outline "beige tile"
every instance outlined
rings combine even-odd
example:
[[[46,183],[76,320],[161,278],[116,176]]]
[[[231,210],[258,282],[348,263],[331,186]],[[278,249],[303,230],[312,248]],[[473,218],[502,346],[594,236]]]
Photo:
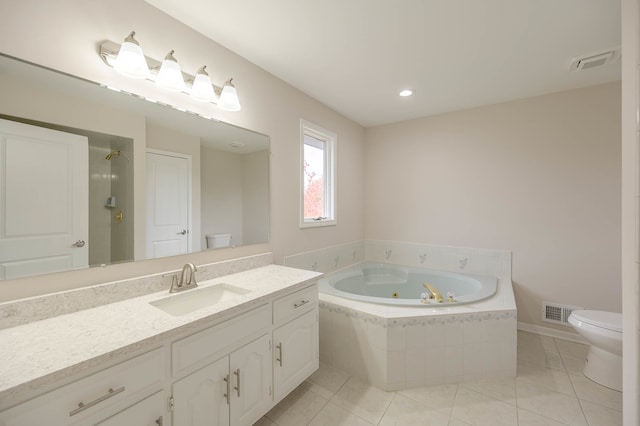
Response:
[[[575,394],[569,376],[564,371],[560,371],[524,362],[520,362],[518,365],[518,374],[516,378],[516,383],[526,383],[545,388],[551,391],[562,393],[566,395],[574,396]]]
[[[303,387],[298,387],[267,413],[266,417],[280,426],[295,426],[306,425],[327,404],[328,400],[313,392]]]
[[[562,355],[567,355],[575,358],[579,358],[586,359],[587,353],[588,353],[589,345],[583,344],[578,343],[560,339],[554,339],[558,352]]]
[[[313,419],[309,424],[309,426],[373,426],[373,423],[370,423],[362,419],[330,401]]]
[[[425,408],[433,411],[437,411],[443,414],[449,415],[452,409],[457,391],[458,385],[454,384],[445,384],[441,385],[435,385],[424,387],[399,391],[398,394],[402,395],[420,403]]]
[[[520,331],[518,333],[517,352],[518,362],[523,361],[559,370],[565,370],[561,358],[553,338]]]
[[[566,426],[566,423],[562,423],[542,416],[523,409],[518,409],[518,426]]]
[[[589,346],[582,343],[572,342],[567,340],[559,339],[552,339],[556,343],[556,347],[560,353],[560,355],[567,355],[571,356],[575,358],[586,358],[589,351]]]
[[[583,375],[569,375],[570,379],[574,387],[576,395],[579,400],[583,400],[613,409],[622,411],[622,392],[616,391],[598,384],[589,379]]]
[[[585,401],[580,401],[586,418],[590,426],[622,426],[623,424],[622,411],[615,410]]]
[[[449,422],[449,416],[430,410],[420,403],[399,394],[396,394],[384,415],[382,419],[378,424],[380,426],[447,426]]]
[[[545,417],[564,423],[571,425],[577,425],[582,426],[587,424],[578,401],[576,397],[567,395],[553,391],[547,388],[516,380],[517,406],[535,413],[544,413]]]
[[[514,405],[516,404],[516,397],[515,378],[501,378],[503,379],[485,380],[460,384],[461,387],[478,392],[501,401]]]
[[[496,426],[510,426],[517,425],[517,410],[515,406],[497,400],[485,395],[460,387],[457,392],[452,412],[453,417],[474,425],[483,426],[481,425]]]
[[[326,398],[329,399],[340,389],[349,378],[349,374],[341,370],[324,363],[320,363],[319,369],[310,376],[307,380],[308,388]]]
[[[525,362],[538,365],[543,367],[555,369],[560,371],[564,371],[564,368],[560,354],[557,352],[546,351],[540,347],[531,347],[518,345],[517,352],[517,357],[518,363]]]
[[[372,423],[376,424],[382,417],[385,411],[389,405],[394,394],[390,392],[385,392],[366,383],[351,377],[334,396],[331,401],[343,408]]]
[[[518,341],[518,347],[525,348],[531,350],[542,350],[547,352],[558,353],[557,347],[555,343],[553,338],[532,333],[522,331],[518,331],[517,337]]]
[[[561,354],[561,358],[565,368],[565,371],[569,374],[582,374],[585,366],[586,358],[577,358],[567,355]]]

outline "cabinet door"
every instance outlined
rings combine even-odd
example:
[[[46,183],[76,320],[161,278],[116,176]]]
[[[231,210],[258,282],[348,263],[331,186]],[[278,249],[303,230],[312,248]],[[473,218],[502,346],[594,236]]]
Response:
[[[272,362],[271,339],[269,333],[232,353],[230,357],[231,375],[231,425],[235,426],[244,425],[251,425],[256,421],[270,408],[272,400],[271,392],[272,370]]]
[[[151,396],[124,410],[102,422],[98,423],[97,426],[119,426],[128,425],[151,426],[163,426],[164,412],[164,401],[163,392],[159,392]]]
[[[277,402],[293,390],[318,368],[318,311],[315,309],[280,327],[274,331],[274,397]]]
[[[205,367],[174,383],[173,388],[174,407],[173,412],[173,426],[208,426],[229,425],[229,408],[227,396],[228,370],[229,372],[228,356]]]

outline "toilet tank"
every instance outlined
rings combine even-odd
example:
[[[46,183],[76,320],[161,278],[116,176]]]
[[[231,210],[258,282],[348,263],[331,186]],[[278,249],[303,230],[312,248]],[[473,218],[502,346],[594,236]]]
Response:
[[[216,248],[227,247],[231,246],[231,234],[227,233],[228,234],[206,234],[206,242],[207,248]]]

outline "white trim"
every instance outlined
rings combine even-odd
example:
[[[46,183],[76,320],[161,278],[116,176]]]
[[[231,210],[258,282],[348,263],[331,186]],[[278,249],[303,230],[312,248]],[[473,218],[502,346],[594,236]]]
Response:
[[[576,333],[565,331],[559,330],[552,328],[536,325],[520,322],[518,322],[517,325],[518,330],[524,331],[532,333],[573,342],[584,344],[589,344],[583,337]]]
[[[329,226],[337,226],[337,134],[304,119],[300,119],[300,172],[299,183],[300,187],[299,216],[299,224],[300,228],[307,228]],[[333,214],[326,219],[315,221],[305,220],[304,215],[304,144],[305,134],[327,143],[324,151],[325,155],[325,211],[329,211]]]

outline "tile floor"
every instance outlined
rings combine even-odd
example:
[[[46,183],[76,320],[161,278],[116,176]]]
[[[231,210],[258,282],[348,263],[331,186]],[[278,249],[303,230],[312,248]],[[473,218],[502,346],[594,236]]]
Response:
[[[622,425],[622,394],[594,383],[581,374],[588,346],[520,331],[518,335],[518,377],[461,384],[446,384],[393,392],[384,392],[325,364],[320,364],[320,369],[253,426],[296,426],[309,425],[346,426],[393,425],[397,426],[438,425],[449,426],[482,425],[500,426],[569,425],[609,426]]]

